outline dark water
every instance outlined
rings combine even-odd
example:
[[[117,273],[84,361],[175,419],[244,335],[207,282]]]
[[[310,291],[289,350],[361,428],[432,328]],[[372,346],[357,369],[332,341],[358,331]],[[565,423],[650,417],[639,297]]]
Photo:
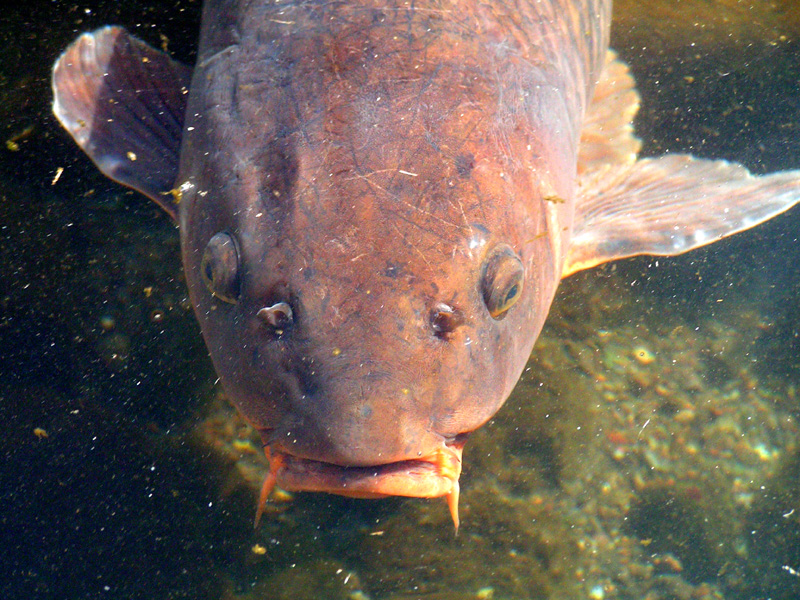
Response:
[[[0,16],[0,131],[7,144],[0,149],[0,598],[649,598],[791,599],[800,593],[800,496],[799,419],[800,357],[800,214],[797,210],[756,230],[674,260],[639,258],[567,279],[525,380],[495,421],[479,434],[465,456],[462,534],[454,539],[443,504],[416,500],[358,501],[302,494],[253,531],[254,494],[228,457],[196,434],[219,390],[185,292],[174,225],[148,201],[103,179],[50,115],[49,71],[56,56],[80,32],[114,22],[191,64],[201,2],[69,2],[30,0]],[[635,72],[644,101],[636,126],[648,154],[682,151],[740,161],[756,173],[800,167],[800,35],[793,3],[779,3],[748,13],[749,23],[729,22],[733,36],[692,24],[713,2],[684,3],[671,22],[621,9],[612,42]],[[626,462],[605,446],[626,439],[625,418],[651,399],[657,408],[652,426],[631,417],[632,436],[653,441],[642,456],[657,455],[676,436],[687,437],[687,452],[675,452],[665,464]],[[714,454],[723,437],[749,439],[739,424],[723,436],[711,426],[741,410],[763,424],[773,455],[749,465],[747,448]],[[658,400],[643,365],[622,359],[640,343],[698,361],[663,371],[669,398]],[[738,393],[723,417],[688,421],[686,401],[700,414],[703,404]],[[595,411],[598,368],[609,383],[628,378],[613,402]],[[737,352],[716,354],[720,335],[732,340]],[[693,375],[699,380],[683,402],[681,383]],[[603,364],[584,360],[586,347],[608,358]],[[618,416],[618,431],[611,435],[608,420]]]

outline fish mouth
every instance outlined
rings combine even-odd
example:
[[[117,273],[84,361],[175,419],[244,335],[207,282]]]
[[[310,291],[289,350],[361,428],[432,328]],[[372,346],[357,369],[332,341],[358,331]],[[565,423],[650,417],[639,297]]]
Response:
[[[255,523],[257,527],[269,494],[276,485],[286,491],[300,491],[323,492],[358,498],[380,498],[392,496],[427,498],[445,497],[457,532],[459,524],[458,507],[462,452],[466,436],[457,436],[454,440],[421,457],[373,466],[361,466],[349,467],[295,456],[273,446],[265,446],[265,453],[270,464],[270,470],[261,489]]]

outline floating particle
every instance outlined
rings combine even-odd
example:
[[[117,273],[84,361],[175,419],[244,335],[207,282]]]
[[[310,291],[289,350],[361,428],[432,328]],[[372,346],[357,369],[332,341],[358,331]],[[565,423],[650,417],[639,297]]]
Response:
[[[643,346],[637,346],[633,351],[634,358],[641,364],[648,365],[655,361],[655,354],[648,349],[647,347]]]

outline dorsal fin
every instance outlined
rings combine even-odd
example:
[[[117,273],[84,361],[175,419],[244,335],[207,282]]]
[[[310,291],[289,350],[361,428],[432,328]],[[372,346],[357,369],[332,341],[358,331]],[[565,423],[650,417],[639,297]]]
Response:
[[[599,79],[596,83],[592,100],[588,107],[581,133],[578,160],[578,188],[589,189],[601,185],[608,172],[621,166],[634,164],[642,143],[634,134],[633,120],[640,106],[640,98],[628,66],[618,58],[614,51],[608,50],[606,57],[606,63]]]

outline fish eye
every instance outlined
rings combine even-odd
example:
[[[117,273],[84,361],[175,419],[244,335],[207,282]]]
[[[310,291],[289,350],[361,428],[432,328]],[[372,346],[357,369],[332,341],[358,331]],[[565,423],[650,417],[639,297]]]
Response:
[[[206,246],[201,263],[201,276],[206,286],[212,295],[223,301],[234,304],[238,302],[239,290],[239,254],[234,238],[229,234],[222,231],[213,236]]]
[[[521,260],[511,247],[505,244],[499,244],[490,253],[484,263],[481,284],[484,302],[491,316],[498,320],[503,318],[508,310],[517,302],[523,290],[524,268]]]

